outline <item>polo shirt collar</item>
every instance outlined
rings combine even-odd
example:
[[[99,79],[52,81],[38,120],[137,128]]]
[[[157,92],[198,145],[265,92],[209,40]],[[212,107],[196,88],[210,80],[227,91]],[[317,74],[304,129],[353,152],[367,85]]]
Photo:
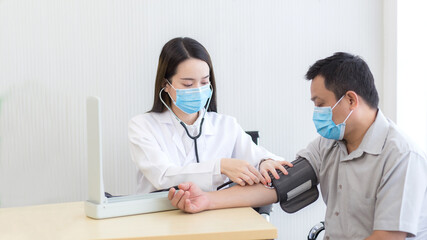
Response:
[[[375,120],[366,133],[358,149],[362,151],[370,154],[377,155],[381,154],[383,148],[387,137],[390,124],[379,108],[377,114],[377,115]]]

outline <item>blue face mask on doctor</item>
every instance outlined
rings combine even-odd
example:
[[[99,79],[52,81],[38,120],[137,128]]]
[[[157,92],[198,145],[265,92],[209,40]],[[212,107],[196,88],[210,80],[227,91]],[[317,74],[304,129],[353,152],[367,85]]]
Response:
[[[176,89],[172,85],[168,80],[166,80],[171,87],[174,88],[176,92],[176,102],[173,99],[168,92],[168,94],[171,99],[176,106],[183,111],[188,114],[192,114],[198,112],[204,107],[208,108],[210,103],[213,90],[210,83],[198,88],[184,89]],[[194,139],[195,154],[197,163],[199,163],[199,157],[197,147],[197,139],[201,136],[202,132],[202,128],[206,112],[204,110],[202,118],[200,122],[199,133],[193,136],[189,133],[185,123],[180,119],[162,99],[162,92],[165,90],[162,88],[159,93],[159,97],[161,101],[164,105],[173,115],[176,119],[183,127],[189,138]]]
[[[313,114],[313,121],[318,133],[323,137],[328,139],[341,140],[343,139],[346,125],[345,123],[352,113],[353,111],[352,109],[351,111],[343,122],[337,125],[336,125],[332,119],[332,111],[344,97],[343,95],[333,107],[315,107]]]
[[[168,84],[175,89],[176,93],[176,101],[173,101],[172,97],[169,95],[174,104],[180,109],[186,113],[189,114],[195,113],[199,111],[206,105],[207,101],[212,95],[212,91],[209,84],[205,84],[207,85],[197,88],[185,89],[178,89],[174,88],[168,80]]]

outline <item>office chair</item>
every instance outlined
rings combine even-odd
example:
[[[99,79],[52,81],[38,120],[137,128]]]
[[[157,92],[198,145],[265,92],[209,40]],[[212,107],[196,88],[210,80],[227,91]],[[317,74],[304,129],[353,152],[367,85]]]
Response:
[[[316,240],[319,234],[324,230],[325,230],[325,226],[323,221],[319,223],[312,227],[307,237],[308,240]]]
[[[247,134],[251,137],[253,142],[257,145],[259,144],[259,132],[257,131],[246,131]]]

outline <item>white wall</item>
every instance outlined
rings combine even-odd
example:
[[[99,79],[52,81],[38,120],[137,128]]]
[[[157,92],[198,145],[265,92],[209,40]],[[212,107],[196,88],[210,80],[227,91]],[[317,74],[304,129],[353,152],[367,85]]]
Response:
[[[427,30],[426,26],[427,20],[427,16],[425,13],[427,10],[427,2],[414,0],[406,1],[399,0],[397,3],[398,8],[397,15],[397,88],[397,123],[412,139],[420,148],[427,152],[427,100],[425,96],[425,92],[427,88],[427,76],[425,72],[426,67],[427,45]]]
[[[235,116],[245,130],[260,130],[262,146],[292,161],[295,154],[317,135],[311,120],[313,106],[310,101],[309,82],[304,80],[305,71],[318,59],[326,57],[337,51],[346,51],[360,55],[368,62],[376,79],[378,90],[382,96],[383,60],[383,3],[379,0],[358,0],[346,1],[336,0],[286,1],[282,0],[262,1],[250,0],[136,1],[0,0],[0,195],[1,207],[85,200],[87,196],[85,106],[85,96],[96,95],[102,98],[103,124],[104,169],[106,190],[115,194],[131,194],[135,187],[135,169],[128,153],[127,136],[127,122],[132,116],[147,111],[152,104],[155,73],[159,54],[164,43],[176,36],[190,36],[201,42],[211,54],[216,74],[219,112]],[[276,206],[272,218],[273,224],[279,228],[279,239],[304,239],[309,228],[323,218],[325,208],[320,200],[313,205],[293,215],[287,215]]]
[[[383,48],[383,71],[382,98],[380,99],[382,104],[382,109],[386,116],[395,122],[397,118],[397,112],[396,108],[397,102],[397,37],[397,0],[387,0],[383,2]]]

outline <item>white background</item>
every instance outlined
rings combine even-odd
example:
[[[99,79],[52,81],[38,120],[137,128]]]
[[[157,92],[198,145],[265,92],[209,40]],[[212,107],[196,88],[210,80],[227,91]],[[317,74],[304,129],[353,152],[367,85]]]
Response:
[[[397,75],[397,121],[401,128],[411,137],[414,142],[425,151],[427,151],[427,100],[426,96],[427,84],[426,64],[427,50],[427,16],[425,13],[427,10],[427,1],[413,0],[408,1],[398,0],[397,9],[397,64],[398,68]]]
[[[395,119],[396,106],[382,99],[395,99],[396,79],[388,86],[382,75],[397,76],[386,69],[393,65],[385,60],[388,52],[383,49],[393,49],[395,42],[384,36],[391,31],[393,40],[394,24],[388,25],[389,19],[395,20],[395,13],[386,9],[387,4],[380,0],[321,0],[299,1],[224,0],[210,1],[204,0],[182,1],[166,0],[130,1],[0,0],[0,207],[8,207],[85,200],[87,196],[85,105],[86,96],[97,95],[102,101],[103,146],[105,187],[112,194],[131,194],[136,188],[136,169],[130,158],[127,139],[127,123],[131,117],[149,110],[153,101],[154,83],[158,58],[162,46],[171,38],[185,36],[195,38],[207,48],[211,55],[216,75],[219,113],[235,116],[244,129],[260,131],[262,145],[271,151],[293,161],[296,152],[317,136],[311,119],[313,106],[310,101],[309,82],[304,79],[304,75],[311,64],[338,51],[345,51],[362,56],[368,63],[374,75],[384,113]],[[323,219],[325,207],[319,199],[316,203],[295,214],[285,214],[276,205],[272,217],[272,222],[279,230],[279,239],[305,239],[311,226]]]

